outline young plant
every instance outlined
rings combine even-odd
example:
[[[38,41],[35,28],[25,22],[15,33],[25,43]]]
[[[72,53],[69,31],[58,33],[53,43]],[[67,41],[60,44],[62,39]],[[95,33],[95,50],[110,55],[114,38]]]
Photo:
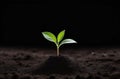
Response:
[[[55,44],[57,48],[57,56],[59,56],[59,49],[61,45],[71,43],[77,43],[75,40],[71,39],[66,39],[62,40],[65,34],[65,30],[62,30],[57,36],[57,38],[53,33],[49,32],[45,31],[46,32],[42,32],[42,34],[44,37],[46,39],[51,42],[55,43]]]

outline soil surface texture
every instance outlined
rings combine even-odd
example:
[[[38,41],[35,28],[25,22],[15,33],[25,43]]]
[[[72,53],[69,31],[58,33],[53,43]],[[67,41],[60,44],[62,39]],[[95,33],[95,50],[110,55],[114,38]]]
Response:
[[[88,48],[70,49],[65,49],[60,51],[61,56],[56,56],[56,50],[48,49],[33,48],[15,47],[0,47],[0,79],[120,79],[120,48],[118,47],[106,47],[92,48]]]

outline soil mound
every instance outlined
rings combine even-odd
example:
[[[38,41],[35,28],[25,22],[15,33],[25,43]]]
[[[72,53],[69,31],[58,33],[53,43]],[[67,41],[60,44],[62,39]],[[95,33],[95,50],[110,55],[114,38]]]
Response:
[[[36,70],[32,72],[35,74],[72,74],[76,72],[76,71],[80,69],[77,68],[79,68],[74,62],[67,57],[65,56],[50,56],[49,58],[36,69],[34,69]]]

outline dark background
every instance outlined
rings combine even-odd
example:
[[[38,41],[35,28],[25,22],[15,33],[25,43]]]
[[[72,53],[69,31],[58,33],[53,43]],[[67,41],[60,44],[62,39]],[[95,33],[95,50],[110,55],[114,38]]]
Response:
[[[41,33],[43,31],[50,31],[57,35],[61,30],[65,29],[66,33],[65,38],[71,38],[75,39],[78,43],[77,45],[71,45],[74,46],[101,46],[108,45],[106,46],[120,45],[120,35],[119,37],[120,32],[117,26],[118,26],[118,15],[117,11],[118,9],[116,7],[112,8],[113,3],[112,0],[91,0],[85,0],[81,1],[69,0],[70,1],[64,0],[48,0],[50,1],[45,0],[41,1],[42,0],[28,0],[30,1],[24,0],[11,0],[7,1],[1,2],[1,14],[0,43],[1,46],[33,46],[48,47],[52,45],[52,43],[50,43],[46,40],[43,37]]]

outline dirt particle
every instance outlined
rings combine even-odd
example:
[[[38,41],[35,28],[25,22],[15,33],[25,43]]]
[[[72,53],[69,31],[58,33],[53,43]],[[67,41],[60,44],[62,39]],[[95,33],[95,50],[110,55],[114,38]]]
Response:
[[[19,74],[17,73],[13,73],[11,79],[19,79]]]
[[[56,79],[55,76],[51,76],[47,79]]]
[[[27,75],[22,76],[20,79],[33,79],[31,75],[27,74]]]
[[[82,76],[80,76],[78,75],[74,78],[77,79],[86,79]]]
[[[120,79],[120,72],[115,72],[110,75],[110,79]]]

